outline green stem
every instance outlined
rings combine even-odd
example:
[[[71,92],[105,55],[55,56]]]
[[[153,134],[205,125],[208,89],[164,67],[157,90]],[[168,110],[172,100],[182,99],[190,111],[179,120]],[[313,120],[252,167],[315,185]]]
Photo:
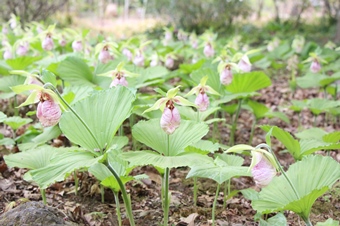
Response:
[[[135,114],[131,114],[130,117],[129,124],[130,122],[130,128],[132,128],[132,126],[136,123],[136,119]],[[132,135],[132,144],[133,150],[137,150],[137,141]]]
[[[96,143],[97,146],[101,153],[102,154],[101,146],[93,133],[89,127],[86,123],[78,114],[65,100],[61,95],[57,89],[50,83],[46,83],[44,86],[44,88],[48,88],[55,92],[62,101],[71,111],[78,119],[84,126],[86,129],[90,134]]]
[[[263,147],[267,149],[272,155],[274,157],[275,161],[279,168],[279,169],[286,179],[290,185],[294,192],[298,200],[300,200],[300,197],[295,187],[289,178],[286,174],[277,158],[275,154],[272,150],[271,147],[270,147],[266,144],[259,144],[259,145],[255,147],[255,149],[259,149]]]
[[[165,168],[164,176],[163,179],[163,183],[162,185],[164,194],[163,196],[163,200],[162,200],[164,204],[163,203],[164,219],[164,226],[166,226],[168,225],[169,211],[169,200],[170,202],[169,193],[169,178],[170,170],[169,168]],[[166,156],[169,156],[170,148],[170,136],[171,135],[167,134],[167,143]]]
[[[307,226],[313,226],[309,218],[310,217],[301,217],[304,221],[306,225]]]
[[[215,122],[213,124],[213,133],[212,138],[213,142],[216,142],[217,140],[216,136],[217,138],[218,128],[218,124],[219,123]],[[218,114],[218,112],[217,110],[214,114],[214,118],[217,118]]]
[[[47,203],[45,189],[40,189],[40,191],[42,198],[44,204],[46,205]]]
[[[110,164],[106,163],[106,165],[117,181],[119,186],[122,193],[123,200],[125,205],[125,208],[127,213],[128,219],[129,217],[130,226],[135,226],[135,223],[133,217],[132,209],[131,205],[131,201],[128,195],[127,194],[125,187],[116,171],[112,168]]]
[[[169,209],[169,200],[170,202],[169,195],[169,168],[165,168],[164,179],[163,177],[164,185],[163,183],[164,189],[164,195],[163,199],[164,205],[164,226],[166,226],[168,225]]]
[[[236,125],[237,127],[237,121],[239,117],[240,112],[242,103],[242,99],[240,100],[238,100],[238,105],[236,113],[234,118],[231,132],[230,137],[229,145],[232,146],[234,145],[235,139]]]
[[[123,123],[119,128],[118,132],[118,136],[124,136],[124,132]]]
[[[197,204],[197,198],[198,190],[197,181],[197,177],[193,177],[194,182],[193,193],[194,198],[193,196],[194,205],[196,208]]]
[[[113,191],[114,196],[116,205],[116,213],[119,226],[122,226],[122,221],[120,207],[119,197],[117,192]]]
[[[19,109],[15,106],[19,105],[17,103],[17,95],[15,95],[14,98],[14,109],[13,107],[14,111],[14,115],[17,116],[19,115]]]
[[[255,116],[254,115],[254,120],[252,124],[250,136],[249,141],[249,145],[251,145],[253,140],[254,133],[256,124],[257,124],[257,120]]]
[[[75,195],[79,195],[78,194],[79,180],[77,176],[78,172],[76,169],[73,174],[74,175],[75,189]]]
[[[105,191],[104,186],[101,185],[100,187],[101,195],[101,202],[104,203],[105,201]]]
[[[215,226],[215,213],[217,201],[219,195],[220,185],[219,183],[216,190],[215,198],[213,203],[212,214],[212,226]]]
[[[223,205],[223,209],[225,209],[226,208],[227,198],[228,197],[230,193],[231,179],[230,179],[224,183],[224,194]]]

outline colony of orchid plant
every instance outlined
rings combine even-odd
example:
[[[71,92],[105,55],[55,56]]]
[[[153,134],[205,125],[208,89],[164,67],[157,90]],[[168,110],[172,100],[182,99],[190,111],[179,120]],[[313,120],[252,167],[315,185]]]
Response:
[[[73,174],[76,194],[78,189],[77,171],[88,171],[101,182],[101,186],[111,188],[116,198],[118,223],[122,225],[118,195],[123,197],[126,215],[131,225],[135,225],[131,199],[125,188],[125,184],[132,180],[139,180],[147,175],[131,176],[130,172],[137,166],[150,165],[156,167],[163,179],[161,193],[162,206],[164,215],[163,225],[169,225],[169,208],[171,201],[169,186],[170,169],[181,167],[190,167],[187,178],[194,177],[193,200],[195,206],[197,201],[197,178],[208,178],[217,182],[216,196],[212,210],[212,224],[216,225],[215,214],[220,187],[225,184],[223,209],[230,191],[230,184],[233,177],[253,177],[257,189],[250,188],[240,191],[247,198],[251,199],[252,207],[261,215],[289,210],[299,215],[306,225],[312,225],[310,214],[312,206],[316,199],[332,188],[333,184],[340,179],[340,164],[332,158],[315,152],[321,150],[335,150],[340,148],[338,131],[325,131],[315,126],[306,130],[300,125],[296,140],[289,132],[273,125],[261,125],[261,129],[267,132],[265,144],[257,144],[253,148],[254,129],[262,118],[277,118],[289,124],[289,118],[281,111],[274,111],[256,99],[261,90],[271,85],[271,78],[266,74],[272,70],[287,70],[291,75],[290,86],[292,90],[316,87],[325,92],[323,98],[304,100],[293,100],[287,107],[299,114],[304,109],[310,110],[315,117],[323,113],[328,115],[327,119],[332,123],[339,115],[340,103],[337,99],[337,82],[340,78],[336,62],[340,54],[331,42],[323,47],[308,42],[300,36],[284,41],[275,38],[266,45],[255,49],[243,44],[239,35],[226,40],[209,31],[199,36],[180,30],[176,32],[167,27],[161,40],[138,36],[125,40],[116,40],[111,36],[92,38],[87,31],[78,32],[70,29],[57,29],[55,25],[45,27],[35,22],[22,29],[14,16],[7,24],[3,24],[1,37],[2,47],[0,98],[11,100],[15,103],[13,113],[0,114],[0,121],[14,130],[33,122],[34,136],[9,137],[1,136],[0,144],[7,147],[16,146],[21,151],[4,157],[8,167],[28,168],[24,178],[40,187],[42,198],[46,204],[45,190],[55,182],[64,180],[68,175]],[[235,144],[238,120],[241,111],[251,111],[254,123],[248,127],[251,132],[248,144]],[[272,136],[281,141],[295,161],[287,170],[282,167],[271,144]],[[52,147],[48,144],[62,133],[71,143],[70,147]],[[218,132],[220,126],[227,127],[229,132],[227,141]],[[244,165],[245,155],[249,151],[251,158],[251,165]],[[25,117],[19,113],[24,106],[28,106],[28,112]],[[124,134],[128,129],[132,135],[131,141]],[[122,151],[128,145],[130,151]],[[140,143],[145,144],[140,151]]]

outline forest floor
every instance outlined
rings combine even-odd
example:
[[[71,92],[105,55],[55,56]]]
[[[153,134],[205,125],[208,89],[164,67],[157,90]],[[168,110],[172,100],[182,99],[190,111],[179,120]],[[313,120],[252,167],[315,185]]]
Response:
[[[46,190],[47,202],[49,206],[55,207],[64,213],[67,220],[82,225],[101,225],[105,226],[118,225],[115,212],[114,196],[110,190],[105,190],[105,202],[102,204],[98,181],[86,172],[81,172],[77,175],[80,181],[78,195],[75,195],[73,177],[69,177],[65,181],[54,184]],[[170,223],[177,226],[194,225],[206,226],[211,225],[211,212],[217,184],[213,181],[208,179],[198,179],[199,190],[197,207],[193,203],[193,179],[186,179],[189,168],[171,169],[170,180],[171,201],[170,208]],[[145,226],[152,226],[161,225],[163,215],[160,195],[161,187],[161,178],[155,169],[149,166],[136,168],[132,173],[146,173],[150,178],[139,182],[134,181],[127,183],[126,188],[132,199],[132,206],[136,225]],[[3,156],[15,150],[9,150],[4,147],[0,148],[0,215],[12,207],[9,203],[14,202],[18,205],[25,200],[37,201],[41,200],[39,188],[21,179],[26,169],[8,168],[4,163]],[[262,90],[261,95],[255,98],[272,109],[286,113],[292,122],[288,124],[277,119],[262,119],[258,125],[265,124],[276,125],[290,132],[294,133],[298,131],[298,115],[287,108],[279,108],[279,106],[288,106],[293,96],[286,78],[272,78],[273,85]],[[238,193],[227,201],[226,209],[222,207],[223,201],[223,192],[219,193],[216,217],[217,226],[259,225],[254,220],[255,212],[251,206],[251,202]],[[340,184],[338,181],[331,190],[317,200],[312,209],[311,218],[312,223],[322,222],[330,218],[339,220],[340,212]],[[236,138],[236,144],[248,143],[250,128],[253,118],[249,111],[242,110],[238,122]],[[290,154],[284,152],[282,144],[273,139],[273,148],[285,169],[294,162]],[[239,190],[247,188],[254,188],[258,190],[250,177],[232,178],[231,189]],[[319,115],[316,120],[317,126],[328,131],[340,130],[340,123],[326,123],[324,115]],[[322,96],[318,89],[298,90],[294,94],[294,99],[302,99]],[[302,129],[310,128],[313,123],[313,117],[309,111],[303,110],[301,116]],[[230,129],[221,123],[219,127],[220,140],[217,141],[222,144],[228,144]],[[295,213],[285,211],[285,215],[289,225],[305,225]],[[264,142],[265,134],[260,128],[256,128],[252,145],[256,145]],[[331,150],[330,155],[340,162],[340,152]],[[123,225],[130,225],[124,214],[124,209],[122,206],[123,220]],[[226,117],[227,123],[231,123],[231,119]],[[250,163],[249,159],[246,159],[245,165]],[[52,143],[59,141],[55,139]]]

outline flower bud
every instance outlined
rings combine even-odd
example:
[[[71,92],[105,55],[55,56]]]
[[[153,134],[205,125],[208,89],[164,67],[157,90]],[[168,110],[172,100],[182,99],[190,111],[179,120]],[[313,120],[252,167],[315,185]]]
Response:
[[[57,102],[54,101],[48,94],[44,93],[42,95],[41,93],[40,101],[37,107],[37,112],[36,114],[42,126],[47,127],[56,125],[59,121],[61,116],[61,110]]]
[[[165,64],[165,66],[169,69],[173,68],[174,64],[174,59],[172,57],[168,56],[166,59]]]
[[[165,33],[165,35],[164,39],[167,41],[173,40],[172,39],[172,32],[168,31]]]
[[[67,43],[65,37],[62,37],[59,41],[59,45],[62,47],[66,46]]]
[[[27,54],[29,48],[28,43],[23,44],[19,45],[16,51],[16,54],[19,56],[23,56]]]
[[[138,53],[135,57],[133,61],[133,62],[136,66],[143,67],[144,65],[144,56],[140,53]]]
[[[268,185],[271,181],[277,174],[276,169],[267,158],[263,153],[254,151],[256,152],[253,152],[253,158],[255,158],[255,164],[253,168],[251,170],[252,175],[256,184],[260,187],[264,187]]]
[[[167,106],[165,107],[160,121],[160,125],[163,130],[168,134],[170,135],[171,134],[179,127],[181,118],[179,112],[176,107],[174,107],[171,103],[169,107]]]
[[[98,57],[100,62],[104,64],[108,63],[112,58],[112,56],[110,54],[109,49],[105,46],[100,52]]]
[[[8,28],[5,26],[3,26],[2,29],[2,33],[6,35],[7,33],[8,35]]]
[[[72,47],[74,52],[81,52],[83,48],[82,41],[76,40],[74,42],[73,40]]]
[[[14,58],[13,57],[12,52],[8,49],[6,49],[3,54],[3,59],[5,60]]]
[[[240,61],[239,60],[238,67],[244,72],[250,72],[251,70],[251,64],[247,55],[243,55],[243,56]]]
[[[228,65],[221,71],[220,76],[220,80],[221,84],[225,85],[229,85],[232,81],[233,77],[231,69],[232,68]]]
[[[318,73],[321,69],[321,65],[319,61],[316,59],[314,59],[311,64],[310,66],[310,70],[314,73]]]
[[[126,48],[125,47],[122,51],[122,54],[126,56],[130,62],[132,59],[132,54],[130,50]]]
[[[203,50],[205,56],[208,57],[213,57],[215,53],[214,49],[210,43],[207,43],[204,48],[204,52]]]
[[[197,96],[195,100],[195,104],[198,106],[198,110],[201,112],[206,111],[209,106],[210,102],[209,103],[209,99],[206,93],[204,92],[200,92]]]
[[[47,35],[43,41],[42,44],[42,48],[47,51],[49,51],[53,50],[54,46],[54,44],[53,40],[51,36],[51,34],[47,34]]]

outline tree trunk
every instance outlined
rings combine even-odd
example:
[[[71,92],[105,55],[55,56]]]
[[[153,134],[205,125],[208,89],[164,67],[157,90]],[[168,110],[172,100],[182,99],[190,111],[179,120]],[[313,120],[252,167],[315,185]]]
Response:
[[[261,19],[261,15],[264,4],[264,0],[259,0],[259,5],[257,13],[257,20],[260,20]]]
[[[124,3],[124,19],[128,19],[129,15],[129,10],[130,0],[125,0]]]
[[[340,41],[340,9],[337,9],[336,20],[337,18],[336,31],[335,42],[339,43]]]
[[[275,21],[279,23],[280,23],[280,18],[279,11],[278,0],[273,0],[274,5],[275,9]]]

